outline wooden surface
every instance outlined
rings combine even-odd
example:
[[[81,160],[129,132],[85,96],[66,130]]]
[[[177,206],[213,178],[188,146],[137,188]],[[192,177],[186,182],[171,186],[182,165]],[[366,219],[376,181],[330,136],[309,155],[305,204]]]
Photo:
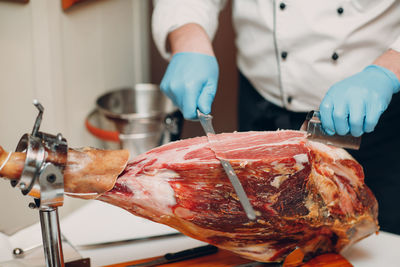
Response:
[[[317,256],[306,262],[303,262],[305,256],[301,249],[297,248],[291,253],[287,256],[283,263],[283,267],[320,267],[318,266],[325,267],[352,267],[353,265],[345,258],[341,255],[336,253],[328,253]]]
[[[236,266],[241,264],[253,262],[253,261],[246,259],[240,257],[230,252],[224,250],[220,250],[216,253],[211,255],[205,256],[183,261],[172,263],[160,265],[157,266],[174,267],[185,267],[189,266],[208,267],[227,267]],[[285,267],[350,267],[354,266],[349,262],[342,256],[339,254],[331,253],[327,253],[329,254],[324,254],[312,259],[305,263],[298,263],[285,261],[282,266]],[[143,263],[157,258],[159,257],[149,258],[116,264],[105,266],[108,267],[125,267],[129,265]]]
[[[227,251],[219,250],[217,253],[210,255],[192,259],[179,262],[171,263],[158,266],[179,267],[195,266],[204,267],[225,267],[234,266],[245,263],[252,262],[251,260],[245,259]],[[129,265],[141,263],[146,262],[150,260],[158,258],[159,257],[150,258],[122,263],[110,265],[107,267],[124,267]]]
[[[349,261],[339,254],[331,253],[327,253],[314,258],[302,265],[302,267],[320,267],[318,266],[325,267],[351,267],[353,266]]]

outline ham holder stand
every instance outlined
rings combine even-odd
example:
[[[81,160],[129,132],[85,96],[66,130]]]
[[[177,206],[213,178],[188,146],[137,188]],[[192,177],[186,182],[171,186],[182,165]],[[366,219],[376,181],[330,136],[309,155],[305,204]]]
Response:
[[[57,134],[56,136],[41,132],[39,130],[42,118],[44,107],[35,99],[33,103],[39,111],[31,134],[24,134],[17,145],[16,152],[26,152],[26,158],[21,177],[11,181],[11,185],[20,189],[23,195],[29,195],[34,197],[34,202],[29,203],[29,208],[35,209],[39,210],[41,228],[44,254],[46,265],[51,267],[66,266],[64,262],[58,212],[58,207],[62,207],[64,200],[64,181],[63,172],[66,166],[68,149],[67,141],[61,134]],[[16,256],[20,251],[13,251]]]

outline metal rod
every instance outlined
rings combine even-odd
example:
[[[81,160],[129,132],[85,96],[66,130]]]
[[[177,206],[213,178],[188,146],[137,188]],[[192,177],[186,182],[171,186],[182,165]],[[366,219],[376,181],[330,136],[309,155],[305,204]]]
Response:
[[[64,261],[62,249],[62,244],[59,225],[59,221],[58,212],[57,208],[47,208],[49,209],[39,211],[41,224],[42,234],[44,253],[45,258],[47,267],[64,267]]]
[[[32,134],[33,136],[37,136],[41,123],[44,110],[44,107],[37,101],[39,100],[34,99],[33,104],[35,105],[39,112],[37,116],[36,120],[34,124],[34,129],[33,127]]]

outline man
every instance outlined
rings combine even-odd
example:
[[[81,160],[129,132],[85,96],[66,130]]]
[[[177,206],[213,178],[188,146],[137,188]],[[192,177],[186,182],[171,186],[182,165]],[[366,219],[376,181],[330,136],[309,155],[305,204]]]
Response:
[[[367,0],[333,1],[309,0],[305,1],[235,0],[233,4],[233,23],[236,31],[237,61],[240,73],[239,90],[239,130],[253,130],[298,129],[304,120],[306,111],[320,109],[322,125],[327,133],[332,134],[360,136],[364,133],[361,150],[351,153],[363,165],[367,183],[377,196],[380,206],[380,222],[382,229],[400,234],[400,213],[397,206],[400,202],[400,179],[396,162],[399,155],[400,143],[397,137],[400,112],[400,99],[396,94],[400,89],[400,1],[390,0],[373,1]],[[161,88],[181,110],[186,119],[196,119],[196,109],[209,114],[218,83],[218,64],[214,54],[211,42],[217,28],[219,11],[226,5],[224,0],[157,0],[153,15],[153,32],[156,45],[164,57],[171,59],[161,84]]]

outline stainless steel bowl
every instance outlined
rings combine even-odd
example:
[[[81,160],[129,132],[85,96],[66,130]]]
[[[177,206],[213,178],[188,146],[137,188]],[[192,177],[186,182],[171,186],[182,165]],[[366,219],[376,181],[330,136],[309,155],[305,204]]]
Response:
[[[157,146],[171,141],[171,135],[175,136],[179,135],[183,119],[178,110],[173,104],[170,99],[163,94],[157,85],[153,84],[138,84],[133,88],[127,88],[115,89],[100,96],[96,102],[96,110],[89,115],[86,125],[89,131],[94,135],[104,141],[109,141],[118,142],[121,148],[128,149],[133,156],[143,153]],[[97,120],[92,117],[97,117],[98,128],[92,124]],[[174,132],[170,131],[174,128]]]

